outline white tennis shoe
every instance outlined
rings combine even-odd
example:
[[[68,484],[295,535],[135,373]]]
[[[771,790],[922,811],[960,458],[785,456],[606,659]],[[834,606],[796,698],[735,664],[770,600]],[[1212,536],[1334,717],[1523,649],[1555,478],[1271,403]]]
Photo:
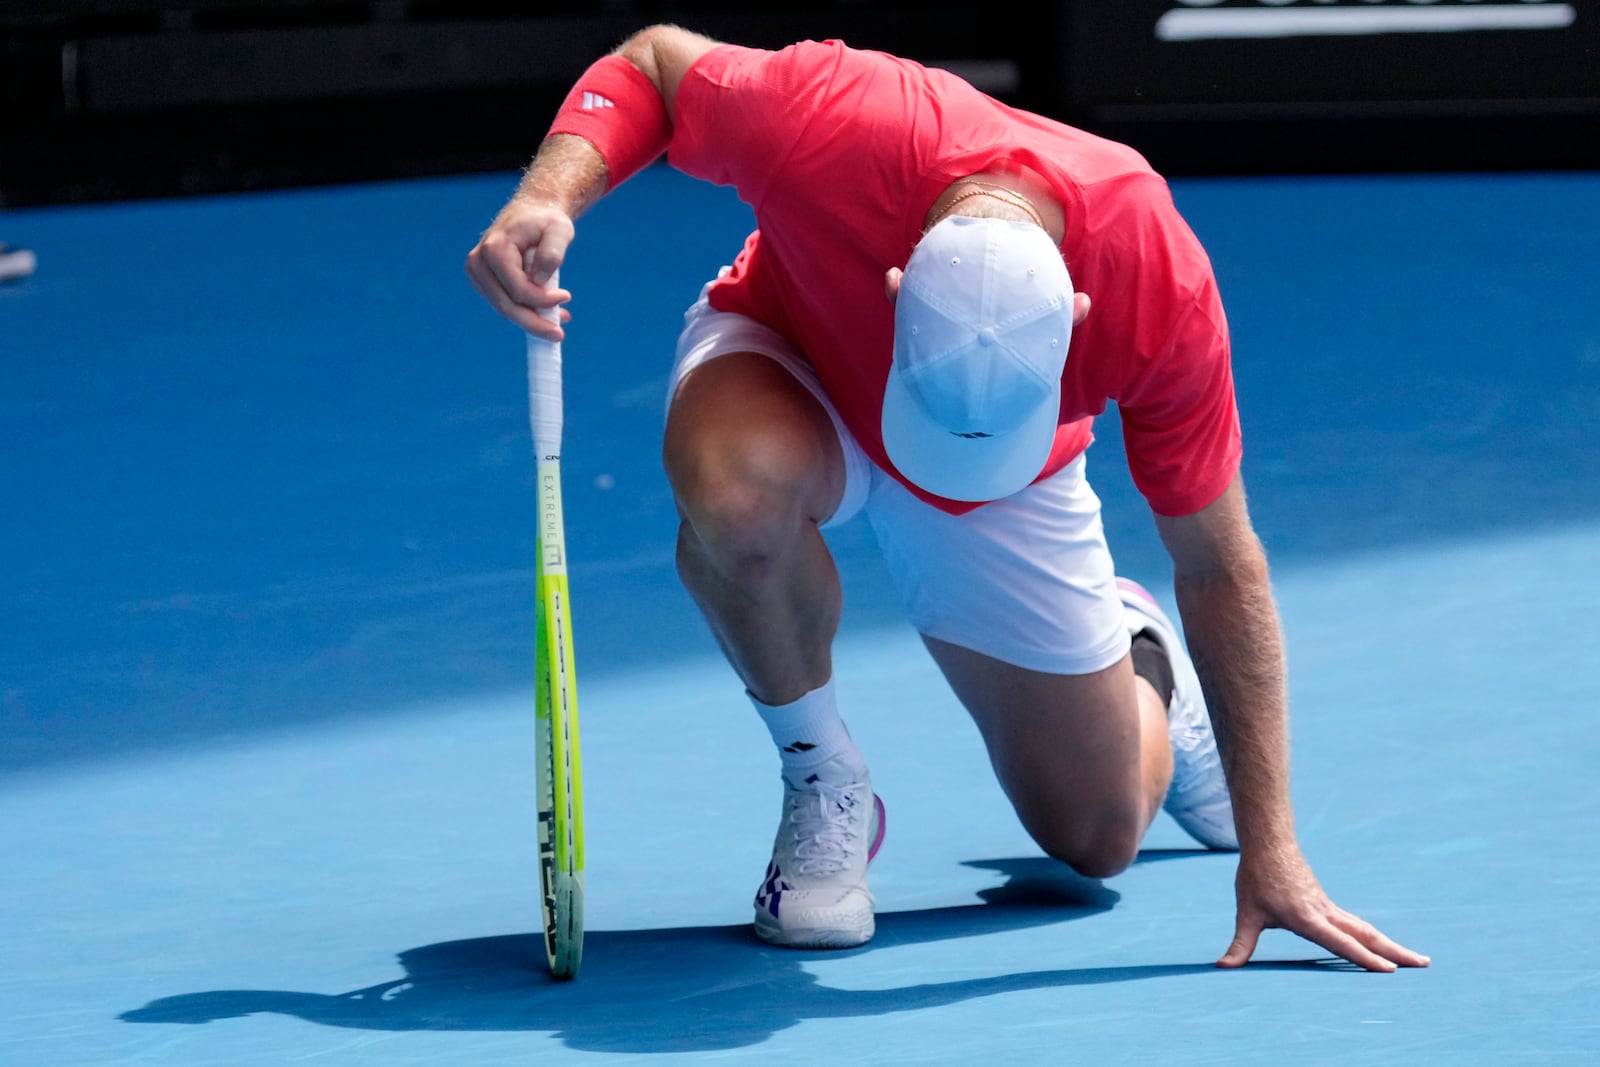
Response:
[[[1151,594],[1136,582],[1118,577],[1117,584],[1125,609],[1130,636],[1148,630],[1166,652],[1172,667],[1175,689],[1168,712],[1169,732],[1174,762],[1172,779],[1163,806],[1186,832],[1210,849],[1234,851],[1239,848],[1231,802],[1214,733],[1196,672],[1182,640]]]
[[[884,807],[871,788],[869,776],[829,759],[798,782],[785,773],[783,811],[766,876],[754,899],[756,933],[767,942],[784,947],[819,949],[856,947],[870,940],[875,933],[874,900],[867,887],[867,867],[880,847],[887,827]]]

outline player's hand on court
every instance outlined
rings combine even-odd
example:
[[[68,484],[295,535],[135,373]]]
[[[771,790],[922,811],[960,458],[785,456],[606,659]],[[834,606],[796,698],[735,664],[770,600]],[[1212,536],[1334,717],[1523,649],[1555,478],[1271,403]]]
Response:
[[[571,293],[550,283],[561,264],[576,231],[570,215],[555,205],[514,198],[501,212],[466,258],[466,271],[473,286],[498,313],[534,335],[552,341],[562,341],[564,333],[560,326],[540,314],[571,299]],[[562,324],[570,320],[571,314],[563,308],[558,315]]]
[[[1226,953],[1217,961],[1220,967],[1242,967],[1254,953],[1260,933],[1267,928],[1284,928],[1367,970],[1392,973],[1397,967],[1427,967],[1430,958],[1396,943],[1368,923],[1336,906],[1326,895],[1297,848],[1241,857],[1236,878],[1237,912],[1236,934]]]

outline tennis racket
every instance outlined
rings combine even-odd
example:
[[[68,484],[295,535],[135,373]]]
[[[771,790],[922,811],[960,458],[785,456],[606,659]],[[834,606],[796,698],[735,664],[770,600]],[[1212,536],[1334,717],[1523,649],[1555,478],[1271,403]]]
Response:
[[[531,427],[537,461],[539,560],[537,584],[537,696],[536,725],[539,850],[545,947],[550,971],[558,980],[575,977],[581,963],[584,929],[584,848],[581,763],[560,466],[563,421],[561,345],[527,335]],[[557,322],[558,311],[552,307],[545,316]]]

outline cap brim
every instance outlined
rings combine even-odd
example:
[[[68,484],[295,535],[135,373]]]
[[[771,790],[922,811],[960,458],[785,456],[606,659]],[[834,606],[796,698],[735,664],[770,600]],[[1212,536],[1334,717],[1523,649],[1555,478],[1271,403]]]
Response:
[[[882,437],[888,457],[903,476],[929,493],[956,501],[983,502],[1005,498],[1030,485],[1043,469],[1053,449],[1060,404],[1060,387],[1058,381],[1048,397],[1023,423],[1005,435],[990,437],[961,437],[931,419],[905,386],[895,364],[891,364],[882,411]]]

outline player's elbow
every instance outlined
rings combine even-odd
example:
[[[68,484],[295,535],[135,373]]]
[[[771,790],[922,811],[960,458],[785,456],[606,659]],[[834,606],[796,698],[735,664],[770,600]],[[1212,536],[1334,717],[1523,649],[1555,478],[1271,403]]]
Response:
[[[665,66],[664,57],[671,54],[675,38],[688,32],[677,26],[663,23],[650,26],[633,34],[617,47],[615,54],[625,58],[649,78],[658,88],[662,86]]]
[[[654,42],[656,36],[664,27],[664,23],[647,27],[634,33],[614,49],[614,53],[628,60],[642,70],[656,65]]]
[[[678,84],[694,61],[720,42],[671,24],[662,23],[650,26],[635,33],[622,43],[614,52],[639,69],[669,103],[669,110]]]

